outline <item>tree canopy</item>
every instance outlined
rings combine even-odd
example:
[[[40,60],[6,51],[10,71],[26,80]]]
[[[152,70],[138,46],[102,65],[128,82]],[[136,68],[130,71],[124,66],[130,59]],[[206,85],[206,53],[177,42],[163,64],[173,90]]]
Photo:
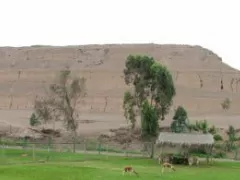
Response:
[[[156,116],[156,120],[160,119],[164,120],[166,115],[171,107],[173,98],[176,94],[172,76],[168,69],[164,66],[156,61],[155,61],[153,57],[136,55],[129,55],[125,63],[124,75],[124,79],[126,84],[133,87],[132,91],[125,92],[123,106],[126,119],[130,120],[132,124],[132,128],[135,128],[136,116],[140,115],[142,121],[146,120],[146,114],[153,113],[152,115]]]
[[[86,82],[85,78],[75,77],[71,77],[71,72],[68,67],[67,69],[61,71],[57,77],[56,81],[49,86],[45,96],[39,99],[35,99],[35,111],[38,118],[43,123],[54,121],[62,121],[67,129],[74,133],[76,137],[76,131],[78,127],[78,114],[77,105],[86,95],[86,89],[85,82]]]
[[[176,133],[180,133],[188,131],[188,123],[187,121],[188,117],[187,112],[182,106],[178,106],[178,108],[177,108],[173,117],[173,122],[171,123],[171,127],[172,131]]]

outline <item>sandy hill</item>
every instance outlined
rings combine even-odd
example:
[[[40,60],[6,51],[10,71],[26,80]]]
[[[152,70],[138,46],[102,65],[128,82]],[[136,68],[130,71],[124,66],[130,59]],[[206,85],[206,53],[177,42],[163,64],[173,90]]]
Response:
[[[53,80],[57,71],[63,68],[68,64],[75,73],[87,78],[88,97],[86,99],[85,104],[80,107],[83,119],[96,120],[98,124],[96,126],[90,125],[85,125],[81,126],[82,130],[99,128],[116,127],[126,123],[123,117],[122,104],[122,99],[123,93],[126,89],[123,79],[123,70],[126,57],[130,54],[139,54],[152,56],[161,63],[165,65],[169,68],[173,75],[176,86],[177,92],[172,110],[179,105],[183,105],[188,110],[189,114],[192,119],[206,118],[216,122],[219,126],[235,123],[239,125],[237,121],[239,112],[240,98],[236,83],[240,76],[240,72],[223,63],[220,57],[213,52],[198,46],[176,45],[136,44],[127,45],[124,44],[120,45],[95,45],[59,47],[47,46],[17,47],[0,47],[0,99],[1,117],[0,122],[12,124],[19,126],[27,125],[29,115],[33,106],[33,101],[36,95],[43,93],[43,87]],[[221,104],[226,97],[231,100],[231,108],[226,112],[222,110]],[[224,89],[219,88],[222,77]],[[103,112],[106,98],[107,100],[107,109]],[[203,87],[200,89],[200,78],[203,82]],[[234,81],[231,87],[232,78]],[[168,118],[171,118],[171,112]],[[169,120],[164,123],[169,123]]]

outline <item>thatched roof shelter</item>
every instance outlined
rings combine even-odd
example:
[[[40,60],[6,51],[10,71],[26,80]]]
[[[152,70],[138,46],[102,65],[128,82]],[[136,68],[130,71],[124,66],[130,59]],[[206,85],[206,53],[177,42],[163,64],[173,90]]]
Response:
[[[159,135],[158,139],[156,140],[156,144],[180,144],[185,145],[183,144],[190,145],[211,145],[214,143],[214,139],[212,134],[199,134],[181,133],[175,133],[165,132],[161,132]]]

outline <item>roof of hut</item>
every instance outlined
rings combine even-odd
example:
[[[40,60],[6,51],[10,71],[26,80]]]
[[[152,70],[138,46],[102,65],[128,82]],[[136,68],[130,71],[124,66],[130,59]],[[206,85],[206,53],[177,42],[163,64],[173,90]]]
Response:
[[[156,141],[157,144],[162,144],[166,143],[171,144],[182,144],[199,145],[210,145],[214,143],[214,139],[212,134],[199,134],[181,133],[175,133],[165,132],[161,132],[159,135],[157,140]]]

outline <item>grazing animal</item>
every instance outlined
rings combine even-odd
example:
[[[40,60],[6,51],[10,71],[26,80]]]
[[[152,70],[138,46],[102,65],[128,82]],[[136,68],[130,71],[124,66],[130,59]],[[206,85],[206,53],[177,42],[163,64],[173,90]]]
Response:
[[[165,156],[161,156],[161,155],[158,156],[158,160],[159,164],[161,164],[165,162],[167,162],[172,163],[173,159],[173,154],[166,154]]]
[[[28,156],[28,154],[21,154],[22,157],[24,157]]]
[[[123,175],[125,175],[125,173],[130,173],[130,176],[133,172],[134,173],[138,176],[139,176],[137,172],[133,169],[134,168],[130,166],[126,166],[125,168],[124,166]]]
[[[43,160],[38,160],[39,163],[45,163],[47,161]]]
[[[173,165],[167,162],[164,162],[162,165],[162,173],[163,173],[165,168],[168,168],[170,170],[176,171],[176,170]]]
[[[164,162],[164,157],[163,157],[159,155],[158,158],[158,163],[161,164]]]
[[[188,162],[189,166],[192,166],[194,164],[198,166],[199,164],[199,160],[197,156],[191,156],[193,157],[189,157]]]

